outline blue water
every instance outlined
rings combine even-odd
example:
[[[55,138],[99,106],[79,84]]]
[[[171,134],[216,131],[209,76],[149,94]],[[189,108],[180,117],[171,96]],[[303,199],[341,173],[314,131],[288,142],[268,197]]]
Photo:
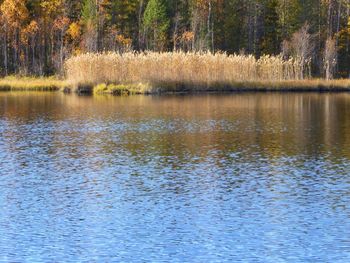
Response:
[[[350,262],[350,94],[248,94],[146,97],[80,97],[72,95],[46,94],[2,93],[0,100],[0,262],[330,262]]]

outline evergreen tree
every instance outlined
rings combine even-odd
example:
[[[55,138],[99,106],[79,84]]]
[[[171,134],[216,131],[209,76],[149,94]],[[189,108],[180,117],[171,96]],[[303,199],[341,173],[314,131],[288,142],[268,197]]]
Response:
[[[224,2],[224,40],[223,49],[231,53],[237,53],[241,51],[239,50],[244,50],[246,45],[244,43],[247,38],[245,35],[244,25],[244,21],[246,17],[246,9],[244,4],[244,0],[228,0]]]
[[[82,18],[82,22],[86,24],[91,23],[96,23],[97,17],[97,8],[96,1],[94,0],[84,0],[83,3],[82,13],[81,18]]]
[[[97,8],[96,1],[94,0],[84,0],[83,5],[82,11],[81,20],[84,26],[83,43],[84,48],[88,51],[97,51],[98,49],[98,27]]]
[[[149,48],[159,51],[165,50],[167,42],[168,31],[170,23],[167,13],[167,9],[164,0],[150,0],[147,5],[146,9],[144,13],[144,28],[146,35],[147,39],[148,47]]]
[[[278,1],[276,0],[268,0],[265,6],[265,10],[264,14],[263,25],[264,30],[262,39],[261,40],[261,52],[264,54],[276,54],[280,52],[280,48],[281,40],[279,33],[279,26],[278,21],[279,17],[277,11],[278,5]]]
[[[301,26],[307,21],[301,21],[300,18],[302,10],[301,2],[303,2],[300,0],[279,0],[278,8],[277,8],[279,15],[280,33],[283,39],[289,38],[295,32],[301,28]]]

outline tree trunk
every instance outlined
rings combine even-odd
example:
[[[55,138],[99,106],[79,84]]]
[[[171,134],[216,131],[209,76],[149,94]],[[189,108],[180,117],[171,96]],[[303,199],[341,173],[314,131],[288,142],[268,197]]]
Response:
[[[177,49],[177,40],[178,30],[178,26],[180,18],[180,15],[177,13],[175,17],[174,33],[173,34],[173,51],[176,51]]]
[[[4,48],[4,61],[5,71],[5,75],[8,75],[8,57],[7,42],[7,27],[5,24],[5,33]]]
[[[211,22],[212,9],[211,0],[209,0],[208,5],[208,10],[207,27],[207,43],[211,43],[210,42],[210,40],[209,40],[211,36],[211,26],[209,25],[211,25],[210,21]],[[209,44],[208,49],[211,50],[210,44]]]
[[[142,42],[143,44],[144,34],[144,30],[142,28],[142,14],[143,10],[144,0],[140,0],[139,8],[138,13],[138,49],[142,49],[144,48]]]

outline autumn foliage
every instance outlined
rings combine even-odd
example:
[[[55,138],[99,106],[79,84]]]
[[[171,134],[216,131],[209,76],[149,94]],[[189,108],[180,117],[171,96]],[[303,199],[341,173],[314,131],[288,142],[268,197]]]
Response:
[[[70,57],[88,52],[111,52],[122,53],[134,51],[141,52],[148,50],[158,52],[178,51],[189,52],[225,52],[229,54],[237,54],[252,55],[255,59],[263,58],[267,55],[276,56],[282,53],[286,62],[290,57],[300,61],[301,72],[329,78],[340,76],[347,77],[350,73],[349,63],[350,59],[350,1],[339,0],[325,1],[276,0],[140,0],[83,0],[79,1],[57,0],[0,0],[0,76],[13,74],[28,75],[41,75],[64,74],[64,61]],[[287,46],[290,52],[286,54]]]

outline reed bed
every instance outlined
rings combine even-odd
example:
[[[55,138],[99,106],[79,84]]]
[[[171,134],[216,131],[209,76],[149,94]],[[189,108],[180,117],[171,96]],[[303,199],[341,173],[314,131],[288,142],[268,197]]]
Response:
[[[224,53],[187,53],[177,52],[161,53],[148,52],[144,53],[126,53],[122,54],[114,53],[102,53],[85,54],[73,57],[67,60],[65,65],[68,81],[75,86],[92,86],[103,83],[123,84],[138,83],[147,83],[153,86],[175,83],[189,87],[202,86],[230,85],[239,82],[270,81],[295,80],[300,79],[300,64],[296,59],[283,60],[282,56],[264,56],[259,59],[255,59],[252,55],[228,55]]]
[[[303,73],[300,61],[292,58],[285,61],[281,56],[263,56],[258,59],[250,55],[228,55],[224,53],[194,53],[172,52],[164,53],[147,52],[143,53],[93,53],[84,54],[68,59],[65,64],[68,83],[76,88],[88,89],[105,83],[105,88],[97,88],[102,93],[116,93],[114,91],[131,87],[129,93],[177,92],[182,91],[217,91],[250,90],[329,90],[333,89],[346,90],[350,89],[350,82],[346,80],[330,81],[310,79],[302,80]],[[135,90],[135,85],[141,85],[142,89]]]

